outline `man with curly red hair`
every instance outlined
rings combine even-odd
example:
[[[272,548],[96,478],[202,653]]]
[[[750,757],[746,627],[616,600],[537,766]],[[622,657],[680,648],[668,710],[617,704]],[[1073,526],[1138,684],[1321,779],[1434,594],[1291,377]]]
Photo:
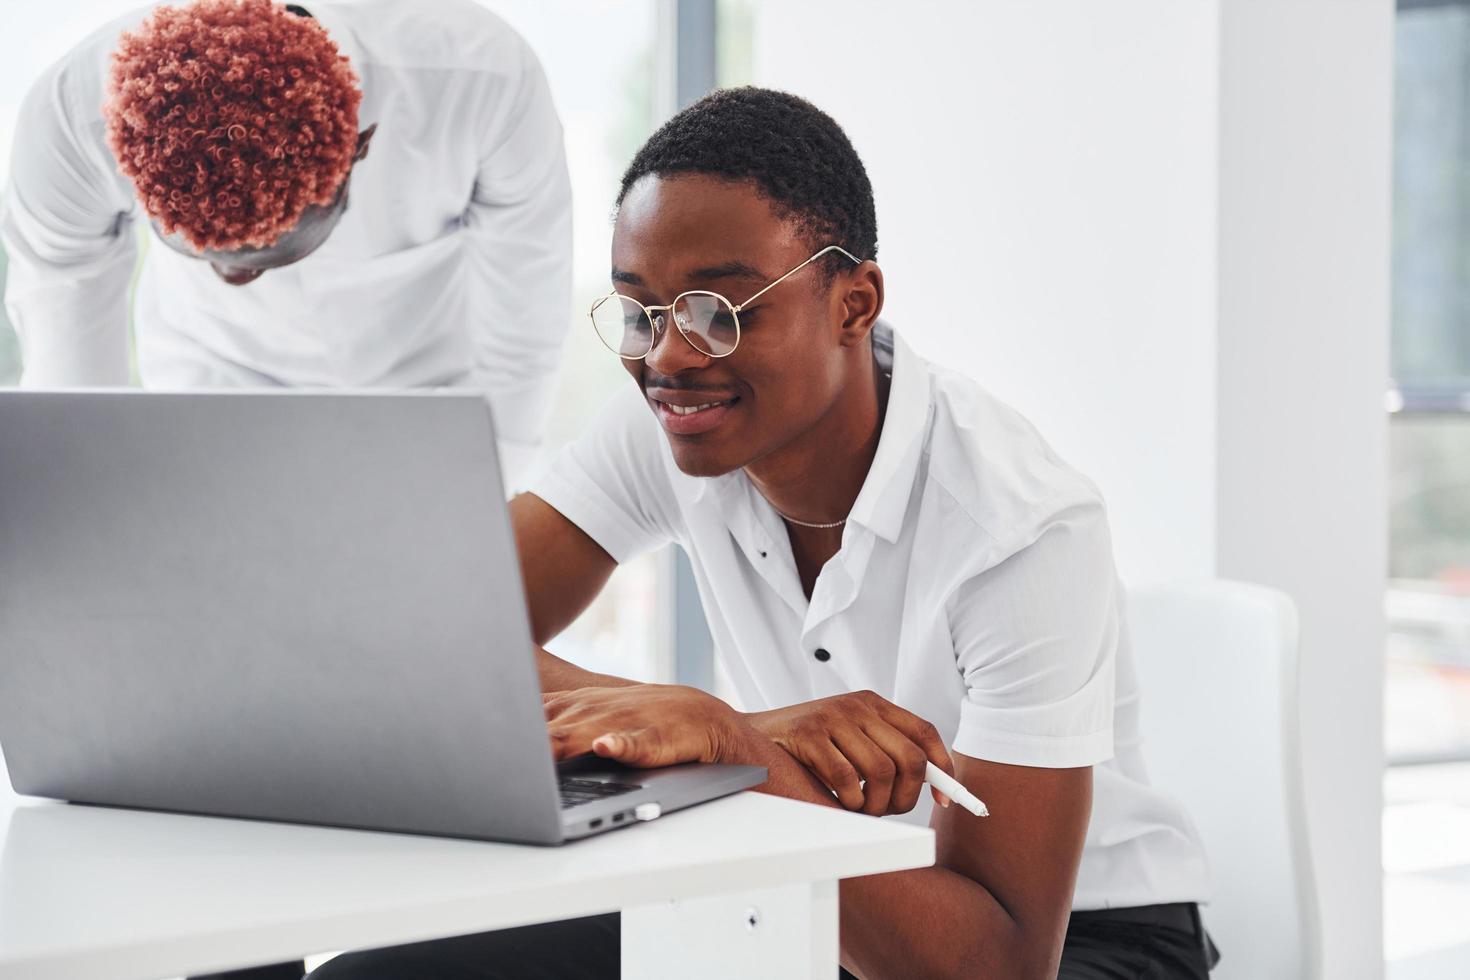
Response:
[[[22,345],[25,386],[128,384],[129,290],[136,258],[135,221],[147,221],[158,241],[146,253],[132,306],[140,378],[149,387],[328,386],[377,387],[476,386],[489,392],[510,470],[539,439],[570,316],[570,196],[561,129],[540,64],[519,36],[488,11],[454,1],[280,4],[268,0],[197,0],[131,14],[95,32],[44,73],[24,100],[0,228],[10,264],[5,300]]]

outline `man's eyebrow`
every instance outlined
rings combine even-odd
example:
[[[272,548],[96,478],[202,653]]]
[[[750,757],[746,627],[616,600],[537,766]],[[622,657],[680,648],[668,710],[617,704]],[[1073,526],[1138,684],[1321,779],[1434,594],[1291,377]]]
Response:
[[[745,263],[738,261],[731,261],[717,265],[698,269],[692,272],[690,276],[691,280],[700,282],[727,278],[745,279],[763,281],[770,278],[759,270]]]
[[[691,282],[705,282],[727,278],[746,279],[756,281],[766,281],[769,277],[759,270],[743,262],[737,261],[730,261],[718,265],[705,267],[694,270],[688,277]],[[611,278],[613,282],[643,287],[644,282],[638,274],[613,267]]]

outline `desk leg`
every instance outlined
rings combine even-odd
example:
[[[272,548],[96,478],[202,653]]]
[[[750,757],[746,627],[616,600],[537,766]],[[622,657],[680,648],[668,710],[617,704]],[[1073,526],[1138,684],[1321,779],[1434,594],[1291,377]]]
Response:
[[[746,980],[757,977],[767,980],[835,980],[838,972],[838,888],[836,880],[792,885],[623,909],[621,920],[621,976],[646,980],[725,980]]]

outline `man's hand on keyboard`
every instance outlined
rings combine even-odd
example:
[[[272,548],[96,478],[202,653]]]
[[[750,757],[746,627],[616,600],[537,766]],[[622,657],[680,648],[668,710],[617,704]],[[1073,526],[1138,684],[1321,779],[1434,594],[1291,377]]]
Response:
[[[711,695],[686,686],[645,684],[626,687],[593,687],[542,694],[555,760],[560,761],[591,752],[635,767],[650,768],[688,762],[741,762],[751,739],[760,737],[731,706]]]

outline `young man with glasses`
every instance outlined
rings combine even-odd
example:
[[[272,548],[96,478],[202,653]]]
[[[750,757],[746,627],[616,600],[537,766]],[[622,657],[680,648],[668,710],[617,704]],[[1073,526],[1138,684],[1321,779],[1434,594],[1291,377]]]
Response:
[[[741,89],[715,93],[671,119],[637,154],[623,180],[612,246],[613,291],[591,309],[594,328],[634,381],[512,506],[535,635],[542,644],[585,610],[619,562],[673,540],[688,551],[717,646],[744,713],[700,691],[594,675],[540,652],[551,744],[563,759],[590,751],[642,767],[694,760],[766,764],[769,793],[931,824],[938,834],[937,866],[841,883],[841,964],[860,977],[1205,977],[1212,956],[1194,904],[1206,894],[1202,849],[1182,808],[1148,785],[1138,744],[1137,695],[1103,504],[1094,487],[1059,460],[1027,423],[968,379],[923,361],[878,318],[884,302],[872,193],[862,163],[836,123],[805,101],[779,92]],[[602,977],[618,976],[619,917],[607,915],[340,957],[318,970],[317,979]],[[991,807],[983,820],[922,791],[927,760],[952,772]]]

